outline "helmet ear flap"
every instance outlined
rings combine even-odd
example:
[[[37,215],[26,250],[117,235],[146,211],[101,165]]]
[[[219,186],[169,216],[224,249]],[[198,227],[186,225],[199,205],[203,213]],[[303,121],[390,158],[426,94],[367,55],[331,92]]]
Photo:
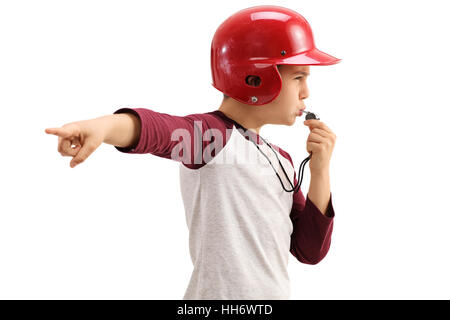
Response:
[[[268,64],[238,64],[234,65],[229,65],[229,73],[233,75],[234,82],[230,77],[226,83],[227,91],[222,91],[221,88],[216,86],[218,89],[234,99],[246,104],[253,105],[264,105],[276,98],[281,90],[281,76],[277,69],[276,65]]]
[[[276,98],[281,90],[281,77],[276,65],[268,64],[255,64],[253,65],[247,66],[246,89],[247,87],[246,93],[249,95],[245,98],[248,99],[246,103],[253,105],[261,105],[269,103]]]

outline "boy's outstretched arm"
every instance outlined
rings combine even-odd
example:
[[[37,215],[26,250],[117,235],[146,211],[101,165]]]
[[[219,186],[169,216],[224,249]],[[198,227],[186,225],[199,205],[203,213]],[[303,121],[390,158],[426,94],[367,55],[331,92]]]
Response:
[[[110,115],[88,120],[69,123],[59,128],[46,128],[45,133],[58,135],[58,151],[64,156],[73,156],[70,166],[74,167],[85,160],[102,142],[113,145],[119,151],[129,153],[147,153],[181,162],[191,169],[198,169],[206,163],[202,153],[205,148],[212,142],[212,138],[221,139],[222,143],[214,142],[215,152],[219,152],[226,142],[227,136],[226,130],[227,126],[213,115],[208,113],[189,114],[184,116],[173,115],[144,108],[120,108]],[[203,137],[209,129],[215,129],[207,135]]]

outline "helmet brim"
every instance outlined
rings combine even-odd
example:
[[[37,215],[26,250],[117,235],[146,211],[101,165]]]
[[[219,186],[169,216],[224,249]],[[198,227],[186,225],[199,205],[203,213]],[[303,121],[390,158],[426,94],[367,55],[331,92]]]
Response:
[[[292,56],[277,60],[277,64],[300,65],[332,65],[340,62],[341,60],[318,49],[314,48],[305,52]]]

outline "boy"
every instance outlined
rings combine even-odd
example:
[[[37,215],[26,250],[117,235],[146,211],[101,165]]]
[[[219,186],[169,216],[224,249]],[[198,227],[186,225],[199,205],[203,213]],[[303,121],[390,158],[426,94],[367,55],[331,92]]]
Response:
[[[311,181],[306,199],[300,190],[294,189],[298,182],[290,154],[258,135],[263,124],[277,124],[292,125],[305,108],[303,102],[308,96],[306,79],[310,71],[309,65],[328,65],[341,61],[315,48],[311,30],[306,20],[297,12],[278,6],[258,6],[241,10],[230,17],[216,30],[211,47],[211,64],[214,87],[225,94],[220,109],[211,112],[177,116],[141,108],[122,108],[109,115],[94,119],[69,123],[59,128],[49,128],[45,131],[58,136],[58,150],[64,156],[73,157],[69,166],[74,167],[85,160],[102,142],[114,145],[119,151],[129,153],[148,153],[180,162],[180,183],[188,227],[190,252],[194,269],[183,299],[289,299],[290,289],[287,267],[289,252],[302,263],[316,264],[324,258],[330,246],[334,218],[329,179],[329,163],[337,136],[320,120],[308,120],[304,122],[311,130],[306,146],[311,155],[310,161]],[[256,161],[249,161],[248,154]]]

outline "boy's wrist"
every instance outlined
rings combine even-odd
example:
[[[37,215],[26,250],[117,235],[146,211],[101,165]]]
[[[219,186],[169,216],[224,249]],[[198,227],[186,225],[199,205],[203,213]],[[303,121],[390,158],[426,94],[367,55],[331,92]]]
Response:
[[[140,123],[138,119],[133,115],[129,113],[121,113],[115,114],[108,115],[94,119],[97,121],[94,125],[99,131],[103,142],[109,144],[120,147],[128,147],[135,143],[139,135],[140,131]]]
[[[325,178],[329,177],[330,172],[328,166],[327,168],[319,170],[311,170],[310,175],[311,173],[311,177],[321,178],[325,177]]]
[[[97,133],[101,139],[102,142],[107,143],[112,140],[111,139],[111,132],[114,119],[113,120],[114,115],[108,115],[100,117],[91,120],[92,122],[93,130],[97,131]]]

